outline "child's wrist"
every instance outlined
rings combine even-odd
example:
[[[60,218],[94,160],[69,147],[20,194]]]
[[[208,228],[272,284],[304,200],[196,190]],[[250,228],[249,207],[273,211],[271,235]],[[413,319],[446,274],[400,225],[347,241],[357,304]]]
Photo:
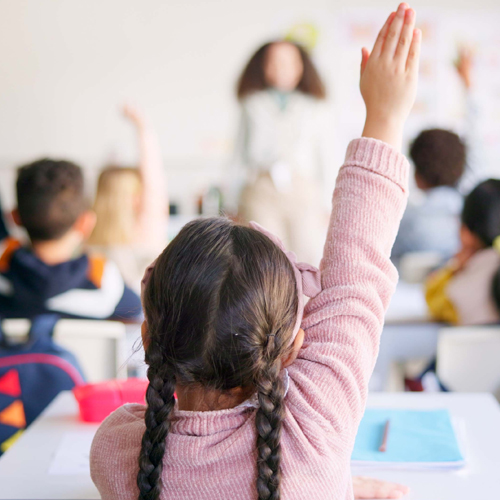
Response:
[[[394,116],[385,116],[381,114],[367,113],[367,116],[362,136],[380,140],[390,145],[401,151],[404,123],[405,119],[401,119]]]

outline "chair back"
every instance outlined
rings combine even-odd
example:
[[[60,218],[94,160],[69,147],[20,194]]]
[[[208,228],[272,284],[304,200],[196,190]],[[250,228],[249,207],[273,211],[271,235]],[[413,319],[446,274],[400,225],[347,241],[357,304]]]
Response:
[[[75,355],[85,375],[88,382],[97,382],[117,378],[126,379],[126,368],[124,364],[126,355],[125,334],[125,324],[115,321],[60,319],[54,327],[54,341]],[[25,319],[6,319],[2,323],[4,333],[7,337],[16,338],[20,341],[26,340],[30,326],[30,321]]]
[[[438,336],[437,357],[437,375],[441,382],[452,391],[469,392],[490,392],[500,397],[500,327],[480,326],[478,327],[468,327],[446,328],[441,329]]]

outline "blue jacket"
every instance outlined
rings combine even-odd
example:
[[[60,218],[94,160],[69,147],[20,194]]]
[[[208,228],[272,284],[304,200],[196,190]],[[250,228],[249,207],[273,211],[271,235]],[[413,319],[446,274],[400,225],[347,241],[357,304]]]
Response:
[[[78,257],[56,265],[49,265],[42,261],[28,248],[22,246],[18,240],[8,237],[6,231],[0,241],[0,316],[7,318],[32,318],[38,315],[49,313],[56,313],[63,317],[97,319],[119,319],[124,320],[141,319],[142,313],[140,298],[125,283],[116,265],[103,257],[84,254]]]

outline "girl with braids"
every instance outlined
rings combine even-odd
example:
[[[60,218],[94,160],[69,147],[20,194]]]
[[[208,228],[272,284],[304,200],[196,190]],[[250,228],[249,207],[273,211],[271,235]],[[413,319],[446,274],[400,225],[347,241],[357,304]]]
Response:
[[[296,261],[294,254],[288,253],[278,239],[256,224],[246,228],[221,218],[191,221],[166,248],[145,276],[143,298],[145,321],[142,328],[148,371],[147,405],[126,405],[109,416],[96,433],[91,452],[91,476],[104,500],[176,500],[353,499],[353,485],[348,467],[357,429],[365,407],[368,383],[377,355],[384,315],[398,278],[389,257],[407,197],[408,162],[400,152],[403,126],[415,98],[421,33],[414,29],[414,11],[403,3],[382,28],[371,55],[363,48],[361,90],[368,112],[362,138],[353,141],[348,147],[345,164],[339,172],[321,271]],[[304,308],[304,295],[312,297]]]

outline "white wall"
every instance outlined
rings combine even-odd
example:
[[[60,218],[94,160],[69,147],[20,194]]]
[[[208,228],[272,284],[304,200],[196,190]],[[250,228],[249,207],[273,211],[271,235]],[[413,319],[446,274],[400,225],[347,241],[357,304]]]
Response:
[[[118,104],[129,99],[144,108],[157,128],[171,179],[170,187],[173,198],[186,188],[186,171],[194,172],[188,181],[193,192],[214,177],[230,152],[237,112],[233,93],[235,80],[246,59],[256,46],[270,38],[282,35],[295,21],[311,20],[320,26],[321,36],[317,57],[327,81],[331,84],[336,62],[328,59],[332,53],[326,49],[334,35],[334,17],[347,2],[328,0],[127,0],[0,0],[0,169],[5,169],[42,155],[64,156],[83,163],[87,168],[98,167],[112,155],[129,162],[134,160],[135,144],[132,132],[117,113]],[[431,0],[412,3],[415,7],[470,8],[469,0]],[[7,205],[12,203],[12,174],[3,172],[0,178],[0,190]],[[350,0],[348,6],[379,6],[387,10],[396,6],[396,2]],[[474,7],[496,8],[499,0],[475,0]]]

